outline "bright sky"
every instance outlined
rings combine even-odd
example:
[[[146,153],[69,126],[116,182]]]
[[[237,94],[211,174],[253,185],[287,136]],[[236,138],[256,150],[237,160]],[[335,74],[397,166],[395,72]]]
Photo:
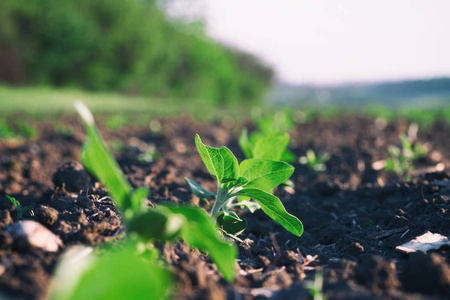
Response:
[[[258,55],[274,67],[280,79],[292,83],[336,83],[354,81],[371,81],[391,79],[417,78],[450,75],[450,0],[336,0],[332,1],[318,0],[204,0],[208,34],[221,41]]]

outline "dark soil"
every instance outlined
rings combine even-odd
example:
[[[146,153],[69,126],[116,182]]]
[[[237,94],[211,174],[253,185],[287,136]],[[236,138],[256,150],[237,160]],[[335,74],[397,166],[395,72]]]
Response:
[[[325,172],[317,173],[295,162],[294,189],[278,189],[276,193],[289,211],[304,222],[305,232],[301,237],[295,237],[260,212],[252,214],[238,211],[248,220],[249,226],[241,237],[235,282],[227,285],[207,256],[180,243],[162,246],[162,253],[178,277],[177,299],[245,299],[262,298],[285,299],[312,299],[306,284],[313,280],[316,270],[323,270],[324,280],[323,293],[330,299],[450,299],[450,251],[446,248],[426,253],[403,254],[396,251],[396,247],[428,231],[450,236],[450,177],[447,171],[437,172],[434,167],[441,162],[450,167],[450,125],[438,122],[431,127],[419,130],[419,139],[433,150],[426,158],[416,163],[410,182],[397,174],[372,170],[372,163],[388,157],[387,146],[399,143],[398,136],[407,130],[407,123],[399,121],[382,126],[373,119],[358,117],[343,117],[333,120],[315,120],[306,124],[299,124],[291,134],[293,140],[291,150],[297,155],[304,155],[308,148],[320,153],[329,152],[331,156]],[[56,133],[51,124],[39,122],[40,135],[38,139],[22,142],[0,141],[0,294],[11,299],[43,299],[62,250],[56,253],[49,253],[16,243],[5,228],[18,220],[16,211],[4,194],[12,195],[27,208],[23,218],[38,221],[60,237],[65,247],[76,244],[97,245],[121,239],[124,234],[120,216],[107,192],[87,174],[79,163],[79,151],[84,139],[83,128],[77,120],[69,120],[65,124],[74,128],[75,135]],[[194,134],[199,133],[205,143],[217,146],[226,145],[243,160],[236,139],[243,125],[253,128],[251,124],[199,124],[186,117],[161,121],[159,131],[129,127],[110,132],[102,127],[103,135],[114,150],[120,164],[133,186],[145,186],[151,190],[150,202],[156,204],[167,201],[203,205],[189,190],[184,180],[185,176],[196,180],[209,189],[214,189],[214,183],[202,163],[194,147]],[[145,153],[153,145],[156,153]]]

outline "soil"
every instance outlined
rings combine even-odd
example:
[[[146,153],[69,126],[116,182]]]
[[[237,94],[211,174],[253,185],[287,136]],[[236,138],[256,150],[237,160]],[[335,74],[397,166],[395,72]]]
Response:
[[[437,121],[433,126],[419,130],[419,140],[432,149],[424,159],[415,163],[412,179],[382,170],[373,170],[372,163],[388,157],[387,146],[399,143],[398,135],[407,130],[408,123],[402,120],[386,124],[370,117],[346,116],[331,120],[317,119],[305,124],[299,124],[291,133],[291,150],[297,155],[304,155],[307,149],[314,149],[318,153],[331,153],[326,171],[318,173],[294,162],[296,170],[292,178],[296,188],[275,190],[288,211],[301,219],[306,230],[301,237],[293,236],[260,212],[237,212],[247,219],[249,226],[241,236],[235,281],[231,285],[225,282],[207,256],[181,242],[161,246],[162,253],[178,278],[175,299],[313,299],[307,288],[318,270],[322,270],[324,279],[323,294],[330,299],[448,299],[450,295],[450,252],[448,248],[421,253],[405,254],[395,251],[396,247],[428,231],[450,236],[450,177],[448,171],[435,171],[438,163],[450,167],[450,124]],[[82,125],[75,119],[68,118],[65,125],[74,128],[74,135],[56,131],[51,123],[35,123],[41,135],[31,141],[0,141],[0,294],[11,299],[44,299],[61,251],[50,253],[14,242],[6,228],[19,220],[15,209],[4,194],[14,196],[26,209],[23,218],[39,222],[61,238],[65,248],[75,244],[98,245],[119,240],[125,236],[120,215],[107,193],[81,166],[79,154],[84,138]],[[164,202],[189,203],[211,208],[191,194],[183,177],[192,178],[210,190],[214,190],[214,182],[203,165],[194,147],[194,134],[199,133],[206,144],[217,146],[226,145],[242,160],[243,155],[237,144],[237,137],[243,126],[254,128],[251,123],[235,124],[227,120],[210,124],[200,124],[185,116],[155,122],[151,128],[124,127],[112,132],[100,125],[103,135],[112,148],[123,170],[134,187],[145,186],[151,190],[150,203],[155,204]],[[154,153],[146,151],[154,147]]]

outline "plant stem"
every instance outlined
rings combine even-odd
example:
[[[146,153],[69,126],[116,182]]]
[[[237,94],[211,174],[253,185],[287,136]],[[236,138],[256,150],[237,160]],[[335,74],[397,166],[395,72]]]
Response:
[[[221,209],[228,199],[228,189],[219,187],[217,193],[217,195],[210,214],[212,218],[216,218]]]

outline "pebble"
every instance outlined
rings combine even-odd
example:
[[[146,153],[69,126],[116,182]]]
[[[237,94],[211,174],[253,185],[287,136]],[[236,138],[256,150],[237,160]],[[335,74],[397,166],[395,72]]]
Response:
[[[39,248],[45,251],[50,252],[54,252],[58,251],[60,247],[63,247],[63,244],[59,237],[54,234],[44,226],[37,222],[29,220],[25,220],[18,223],[13,224],[6,228],[6,230],[11,236],[13,240],[13,244],[15,248],[19,251],[24,252],[31,250],[33,248]]]

